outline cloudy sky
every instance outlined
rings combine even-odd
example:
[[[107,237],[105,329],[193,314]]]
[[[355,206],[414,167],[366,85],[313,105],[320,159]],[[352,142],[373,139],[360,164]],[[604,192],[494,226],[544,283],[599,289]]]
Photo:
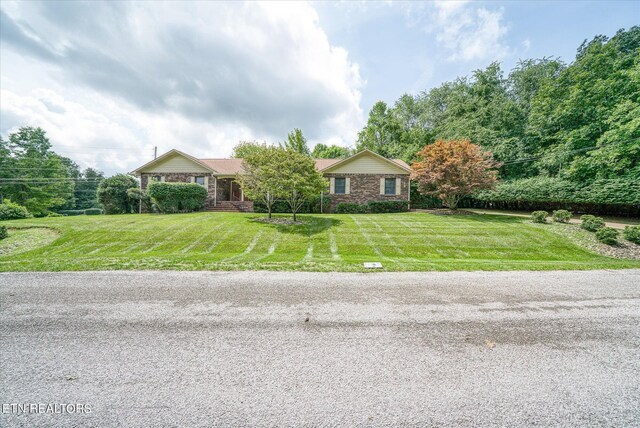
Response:
[[[597,34],[614,35],[616,30],[637,24],[638,12],[635,2],[435,2],[427,3],[351,2],[289,3],[151,2],[4,2],[0,3],[0,132],[4,136],[21,125],[40,126],[47,131],[55,150],[82,165],[101,168],[108,174],[127,171],[152,159],[154,145],[162,153],[174,147],[198,157],[228,157],[239,140],[282,141],[293,127],[301,128],[310,142],[352,146],[371,106],[379,99],[391,103],[404,93],[419,93],[499,59],[507,71],[520,59],[553,56],[571,62],[579,43]]]

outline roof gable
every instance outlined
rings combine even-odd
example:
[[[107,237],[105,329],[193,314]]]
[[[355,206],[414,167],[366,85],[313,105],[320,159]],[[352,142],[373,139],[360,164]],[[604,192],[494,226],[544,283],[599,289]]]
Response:
[[[183,152],[173,149],[133,171],[132,174],[137,175],[144,173],[196,173],[200,172],[207,173],[211,172],[215,173],[216,171],[204,162]]]
[[[363,174],[410,174],[411,170],[404,162],[400,161],[391,160],[365,149],[347,158],[324,167],[320,172],[327,173],[340,173]]]

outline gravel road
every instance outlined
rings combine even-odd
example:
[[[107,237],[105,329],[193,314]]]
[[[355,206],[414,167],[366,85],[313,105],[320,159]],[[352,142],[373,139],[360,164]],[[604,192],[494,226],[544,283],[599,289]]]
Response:
[[[640,270],[623,271],[390,273],[152,272],[0,273],[0,374],[1,426],[130,427],[199,426],[640,426]],[[87,403],[91,413],[11,413],[11,403]]]

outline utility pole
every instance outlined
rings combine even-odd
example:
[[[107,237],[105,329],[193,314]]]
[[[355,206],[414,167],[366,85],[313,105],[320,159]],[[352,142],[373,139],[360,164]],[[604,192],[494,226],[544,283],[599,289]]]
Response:
[[[157,146],[154,146],[154,161],[157,157]]]

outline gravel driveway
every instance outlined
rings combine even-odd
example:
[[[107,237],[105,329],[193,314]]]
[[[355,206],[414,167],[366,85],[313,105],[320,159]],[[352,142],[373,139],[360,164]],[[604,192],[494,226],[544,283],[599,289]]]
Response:
[[[241,272],[105,272],[0,274],[0,332],[2,341],[0,367],[0,426],[63,426],[67,427],[238,426],[639,426],[640,415],[640,269],[627,271],[388,273],[377,274]],[[87,404],[90,413],[11,413],[11,403]]]

